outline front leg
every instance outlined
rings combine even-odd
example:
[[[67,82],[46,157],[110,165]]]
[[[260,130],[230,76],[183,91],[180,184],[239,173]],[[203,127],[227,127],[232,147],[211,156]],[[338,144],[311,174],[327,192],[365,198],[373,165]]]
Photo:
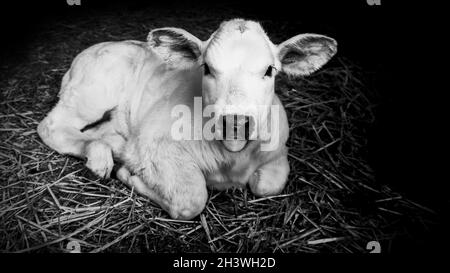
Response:
[[[136,151],[136,145],[129,145],[124,157],[125,165],[120,168],[117,173],[117,178],[132,188],[133,186],[137,192],[147,197],[157,203],[175,219],[189,220],[200,214],[205,207],[208,197],[205,179],[202,172],[189,155],[176,142],[168,143],[158,143],[155,141],[154,145],[138,145],[140,152]]]
[[[90,169],[93,173],[102,178],[109,178],[114,165],[112,151],[111,147],[108,144],[101,140],[90,141],[86,146],[85,151],[87,160],[86,163],[86,167]]]
[[[249,185],[252,192],[254,194],[257,196],[271,196],[279,194],[283,190],[287,180],[288,175],[290,171],[289,162],[288,164],[287,155],[283,155],[277,159],[269,162],[263,165],[255,171],[252,175],[249,180]]]

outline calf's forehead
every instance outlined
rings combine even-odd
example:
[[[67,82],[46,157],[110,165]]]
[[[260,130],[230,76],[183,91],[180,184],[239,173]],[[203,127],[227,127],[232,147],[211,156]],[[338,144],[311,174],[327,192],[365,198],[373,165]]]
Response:
[[[258,73],[268,65],[274,64],[275,60],[273,45],[259,25],[253,22],[243,21],[240,25],[234,24],[225,28],[221,28],[214,34],[205,50],[205,61],[216,69],[222,72],[228,71],[241,70]],[[247,27],[242,29],[242,24],[247,23]]]

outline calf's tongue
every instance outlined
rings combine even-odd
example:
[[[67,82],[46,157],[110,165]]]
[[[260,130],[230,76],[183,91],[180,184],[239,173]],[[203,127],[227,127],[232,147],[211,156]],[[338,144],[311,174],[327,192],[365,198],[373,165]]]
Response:
[[[245,146],[247,144],[247,140],[224,140],[222,141],[227,150],[231,152],[238,152],[242,150]]]

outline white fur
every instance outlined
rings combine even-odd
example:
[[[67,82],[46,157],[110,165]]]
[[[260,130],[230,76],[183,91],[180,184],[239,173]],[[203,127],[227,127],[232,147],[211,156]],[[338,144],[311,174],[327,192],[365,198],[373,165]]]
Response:
[[[46,144],[60,153],[87,158],[87,166],[99,176],[108,177],[112,169],[113,157],[123,165],[116,174],[119,179],[161,205],[173,218],[188,219],[195,217],[203,210],[207,200],[206,186],[221,189],[249,184],[254,194],[261,196],[278,194],[284,187],[289,171],[286,143],[289,131],[286,114],[278,98],[274,93],[274,74],[282,69],[278,55],[281,49],[272,44],[258,23],[236,19],[222,24],[209,40],[202,42],[184,30],[172,28],[165,28],[182,35],[197,46],[201,53],[197,60],[189,60],[167,48],[162,48],[152,41],[152,31],[147,42],[130,41],[101,43],[88,48],[77,56],[62,81],[59,102],[38,127],[38,133]],[[238,106],[244,111],[248,105],[279,105],[281,110],[279,118],[279,147],[273,151],[264,151],[260,149],[263,140],[252,141],[240,152],[228,152],[219,141],[191,140],[174,141],[170,135],[170,129],[175,120],[171,115],[171,110],[175,105],[184,104],[192,108],[195,96],[202,96],[205,104],[213,104],[221,114],[226,104]],[[85,126],[98,120],[107,111],[112,111],[111,121],[90,130],[80,131]],[[202,62],[208,62],[215,75],[203,77]],[[270,64],[277,68],[272,77],[263,76]]]

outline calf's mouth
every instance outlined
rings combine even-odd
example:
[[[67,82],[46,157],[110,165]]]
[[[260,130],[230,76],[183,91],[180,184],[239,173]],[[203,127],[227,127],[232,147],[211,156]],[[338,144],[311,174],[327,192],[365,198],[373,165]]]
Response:
[[[233,152],[238,152],[244,149],[248,142],[248,140],[222,140],[222,142],[224,146],[228,151]]]
[[[251,116],[237,115],[228,115],[226,116],[222,116],[221,121],[221,129],[223,138],[222,142],[224,146],[228,151],[233,152],[238,152],[244,149],[249,141],[250,134],[254,127],[254,120]]]

